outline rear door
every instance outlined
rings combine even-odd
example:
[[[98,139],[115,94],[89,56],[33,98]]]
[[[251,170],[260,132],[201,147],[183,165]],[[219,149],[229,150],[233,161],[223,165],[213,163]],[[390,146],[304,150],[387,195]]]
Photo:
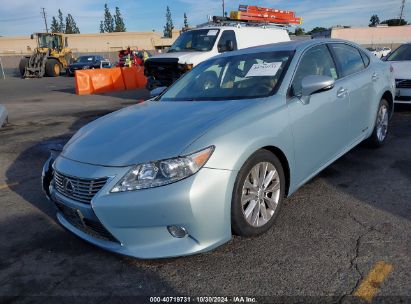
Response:
[[[304,77],[310,75],[322,75],[331,77],[337,80],[338,76],[336,66],[327,46],[322,44],[310,48],[303,54],[295,72],[290,90],[288,102],[289,112],[292,124],[294,138],[295,156],[298,184],[304,181],[344,150],[345,147],[350,140],[350,136],[347,131],[349,124],[349,102],[348,95],[340,91],[338,86],[328,90],[312,94],[309,104],[303,104],[298,97],[301,95],[301,82]]]
[[[371,101],[376,99],[374,85],[380,76],[376,71],[372,71],[370,64],[370,60],[367,55],[355,47],[344,43],[335,43],[330,45],[336,59],[337,64],[341,77],[341,82],[349,95],[350,104],[349,108],[350,116],[350,131],[353,143],[364,137],[368,130],[369,126],[369,120],[371,108]]]

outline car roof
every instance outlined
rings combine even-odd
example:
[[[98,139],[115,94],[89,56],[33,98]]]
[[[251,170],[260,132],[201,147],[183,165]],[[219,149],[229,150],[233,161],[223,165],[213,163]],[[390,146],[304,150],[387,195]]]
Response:
[[[188,30],[188,31],[203,30],[219,30],[224,29],[243,30],[262,30],[271,29],[284,31],[286,29],[285,28],[278,26],[268,26],[270,27],[262,26],[245,26],[225,25],[205,25],[207,26],[202,26]]]
[[[353,45],[357,45],[354,43],[349,41],[338,39],[326,39],[320,38],[322,39],[293,40],[291,41],[274,43],[265,45],[252,47],[224,53],[220,55],[221,57],[257,53],[263,52],[284,51],[291,51],[302,50],[311,46],[327,43],[347,43]]]

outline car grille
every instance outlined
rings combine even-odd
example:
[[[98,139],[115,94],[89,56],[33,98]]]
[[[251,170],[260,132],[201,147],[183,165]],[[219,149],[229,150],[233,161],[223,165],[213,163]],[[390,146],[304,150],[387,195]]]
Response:
[[[173,58],[171,59],[162,58],[158,59],[150,59],[146,61],[145,66],[145,70],[146,76],[151,76],[155,78],[162,86],[169,86],[180,77],[183,73],[178,68],[178,59]]]
[[[59,172],[54,171],[54,185],[56,190],[61,194],[69,198],[82,203],[89,204],[94,196],[98,193],[107,182],[107,178],[91,179],[84,179],[65,175]]]
[[[107,241],[119,243],[110,232],[106,229],[104,227],[98,220],[96,221],[84,218],[83,219],[76,210],[66,206],[58,202],[54,202],[67,221],[72,225],[78,229],[93,237]]]
[[[396,87],[399,88],[411,88],[411,80],[397,79],[395,80],[396,84]]]

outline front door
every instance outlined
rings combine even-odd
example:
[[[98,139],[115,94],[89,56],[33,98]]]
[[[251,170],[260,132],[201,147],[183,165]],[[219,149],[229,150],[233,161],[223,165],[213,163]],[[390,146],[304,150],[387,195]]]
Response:
[[[288,105],[294,139],[295,158],[296,166],[296,179],[298,184],[302,183],[320,169],[321,167],[341,153],[350,140],[348,129],[349,125],[349,96],[344,87],[336,84],[332,89],[312,94],[309,104],[303,104],[299,98],[301,94],[301,82],[304,77],[310,75],[321,75],[333,77],[336,81],[338,78],[336,66],[327,46],[324,44],[312,47],[304,53],[297,67],[292,84]]]

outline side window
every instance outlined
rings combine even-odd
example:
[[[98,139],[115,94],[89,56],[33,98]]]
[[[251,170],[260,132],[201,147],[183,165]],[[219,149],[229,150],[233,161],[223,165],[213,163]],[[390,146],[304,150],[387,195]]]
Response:
[[[370,63],[370,59],[369,58],[364,52],[360,51],[360,54],[363,60],[365,68],[366,67],[368,67]]]
[[[227,47],[227,43],[230,41],[232,41],[233,50],[237,50],[237,45],[235,33],[233,30],[227,30],[223,32],[221,36],[217,46],[218,48],[218,52],[220,53],[225,52],[228,50]]]
[[[330,44],[335,54],[341,70],[342,77],[344,77],[360,71],[364,69],[365,67],[364,63],[359,50],[351,46],[344,44]]]
[[[301,94],[301,84],[304,77],[311,75],[319,75],[328,76],[337,79],[338,77],[335,65],[331,55],[328,49],[325,45],[319,45],[312,48],[305,52],[300,61],[293,79],[292,86],[292,91],[294,96],[297,96]]]

